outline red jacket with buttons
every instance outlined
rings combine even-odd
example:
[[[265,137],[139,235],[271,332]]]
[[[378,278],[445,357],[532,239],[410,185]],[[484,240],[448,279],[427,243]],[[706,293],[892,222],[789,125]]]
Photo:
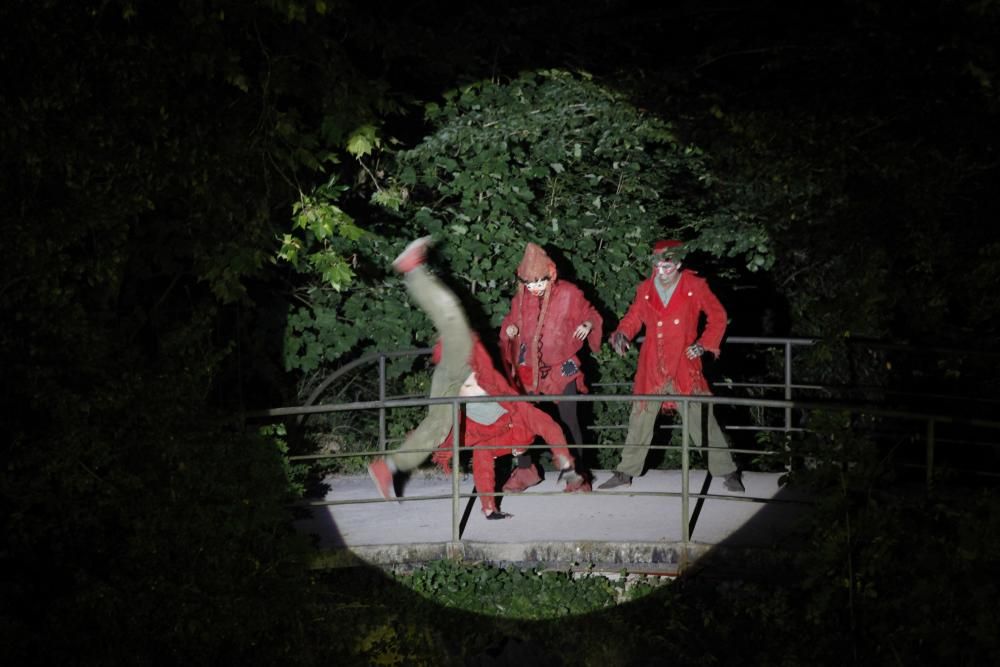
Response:
[[[638,286],[634,300],[616,330],[631,340],[645,327],[645,340],[641,347],[633,390],[634,394],[672,393],[682,395],[711,393],[703,374],[701,358],[688,359],[684,351],[696,342],[718,357],[727,322],[726,311],[704,279],[689,270],[684,270],[668,303],[664,305],[651,277]],[[699,322],[702,312],[706,317],[705,327],[699,338]],[[664,410],[674,408],[673,404],[663,403]]]

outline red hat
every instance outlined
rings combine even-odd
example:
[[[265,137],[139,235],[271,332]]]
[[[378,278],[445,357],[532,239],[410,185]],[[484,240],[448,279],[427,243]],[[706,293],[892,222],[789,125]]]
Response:
[[[517,275],[523,280],[528,281],[532,281],[547,277],[553,281],[557,278],[556,266],[541,247],[536,244],[529,242],[526,246],[525,252],[521,262],[517,269]]]
[[[663,254],[669,250],[681,247],[684,244],[678,240],[659,240],[654,243],[653,248],[653,255]]]

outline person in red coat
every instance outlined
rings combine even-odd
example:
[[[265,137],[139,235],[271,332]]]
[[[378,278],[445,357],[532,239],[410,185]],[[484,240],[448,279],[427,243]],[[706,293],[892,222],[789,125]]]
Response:
[[[507,518],[512,515],[499,511],[496,498],[493,494],[496,488],[495,459],[507,455],[522,455],[538,436],[550,446],[555,466],[566,481],[565,491],[576,491],[581,476],[574,471],[574,460],[568,451],[562,429],[549,415],[527,402],[468,402],[461,425],[461,445],[474,447],[472,455],[473,477],[484,515],[490,520]],[[466,396],[489,396],[514,395],[514,390],[508,386],[507,391],[489,392],[478,383],[478,373],[474,372],[463,385],[459,395]],[[449,465],[452,455],[451,432],[431,458],[446,472],[450,472]],[[475,345],[482,347],[478,340]]]
[[[505,369],[513,384],[527,394],[568,395],[587,392],[578,352],[586,342],[594,353],[601,346],[603,319],[577,286],[559,278],[555,264],[540,246],[528,242],[523,258],[517,269],[519,283],[509,311],[500,326],[500,347]],[[518,465],[504,487],[504,491],[517,492],[541,482],[536,469],[527,454],[518,457]],[[575,445],[584,444],[576,402],[557,402],[560,420],[567,428]]]
[[[727,321],[726,311],[703,278],[689,270],[682,270],[683,245],[674,239],[653,244],[653,275],[638,286],[634,300],[610,338],[613,349],[620,355],[625,355],[633,338],[645,327],[645,340],[641,347],[633,390],[635,394],[710,395],[710,388],[703,374],[701,357],[706,351],[718,356]],[[677,408],[673,401],[659,404],[637,401],[633,405],[621,460],[612,477],[597,488],[604,489],[630,485],[633,477],[641,474],[659,412]],[[723,477],[725,488],[731,491],[744,492],[741,475],[729,451],[729,444],[709,405],[705,416],[702,403],[690,403],[688,429],[693,446],[701,446],[707,438],[709,470],[713,477]],[[699,335],[699,323],[702,313],[707,320]],[[702,423],[708,424],[704,433]]]

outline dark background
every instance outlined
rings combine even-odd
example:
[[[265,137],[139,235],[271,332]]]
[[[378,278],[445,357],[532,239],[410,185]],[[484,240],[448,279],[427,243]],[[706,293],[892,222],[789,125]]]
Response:
[[[296,275],[270,261],[298,193],[320,179],[312,163],[361,123],[376,122],[406,146],[424,133],[418,104],[481,77],[503,81],[525,68],[585,69],[644,108],[675,121],[683,136],[708,152],[725,186],[768,219],[778,264],[754,285],[774,305],[741,334],[818,336],[836,347],[851,338],[932,346],[960,352],[897,363],[889,382],[950,394],[996,396],[998,244],[998,3],[992,1],[643,3],[624,2],[396,3],[191,0],[168,2],[13,0],[0,9],[0,178],[3,236],[0,248],[0,375],[3,379],[0,491],[3,642],[18,663],[325,662],[337,658],[315,634],[318,582],[301,567],[302,549],[287,533],[281,457],[268,442],[243,432],[240,410],[294,401],[294,387],[280,369],[281,306],[295,293]],[[886,609],[897,627],[932,627],[936,618],[962,629],[925,656],[971,664],[987,659],[995,618],[955,593],[958,580],[988,596],[991,586],[969,574],[996,562],[996,545],[976,542],[963,553],[948,596],[931,587],[912,607]],[[872,634],[863,636],[853,615],[830,632],[857,665],[892,660]],[[937,504],[935,531],[968,529],[957,541],[995,520],[995,509],[965,503],[949,515]],[[870,540],[912,529],[921,513],[897,508],[892,520],[871,526]],[[818,380],[843,381],[851,371],[830,353],[810,369]],[[773,610],[787,629],[804,607]],[[821,581],[830,562],[816,557],[810,575]],[[931,562],[909,553],[895,569]],[[904,576],[894,591],[911,590]],[[836,598],[835,588],[813,591]]]

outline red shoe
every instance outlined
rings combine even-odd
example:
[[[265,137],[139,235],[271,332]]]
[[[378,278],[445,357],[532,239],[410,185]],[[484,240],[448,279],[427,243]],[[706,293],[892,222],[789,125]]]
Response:
[[[563,491],[569,493],[580,492],[592,492],[592,486],[590,481],[586,476],[575,473],[572,473],[566,477],[567,481]]]
[[[527,468],[523,468],[519,467],[515,468],[510,477],[503,485],[502,490],[508,493],[519,493],[530,487],[537,485],[542,481],[534,465]]]
[[[417,239],[408,244],[392,263],[393,268],[399,273],[404,274],[425,263],[427,248],[431,245],[432,239],[429,235]]]
[[[380,459],[372,463],[368,467],[368,471],[380,494],[385,499],[390,499],[395,498],[395,494],[393,482],[393,474],[384,460]]]

